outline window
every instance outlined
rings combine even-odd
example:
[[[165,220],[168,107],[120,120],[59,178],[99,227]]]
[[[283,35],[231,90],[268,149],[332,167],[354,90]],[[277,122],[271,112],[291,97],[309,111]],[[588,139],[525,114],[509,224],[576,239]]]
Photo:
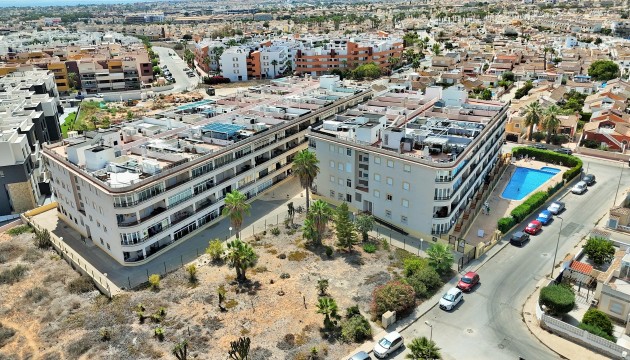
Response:
[[[352,164],[348,162],[347,164],[346,162],[346,172],[351,173],[352,171]]]
[[[388,201],[392,201],[393,200],[393,196],[391,194],[387,194],[386,197],[386,198]]]
[[[343,154],[344,150],[342,147],[339,147],[338,149],[338,153],[341,154]]]
[[[362,197],[360,193],[355,192],[355,197],[356,201],[360,202],[362,201]]]
[[[330,190],[330,197],[333,198],[335,197],[335,191],[334,190]]]
[[[401,223],[406,224],[408,223],[408,219],[407,216],[403,216],[405,215],[401,216]]]
[[[411,166],[406,164],[403,167],[404,171],[407,172],[411,172]]]
[[[391,219],[392,215],[391,210],[385,210],[385,214],[386,218],[387,218]]]
[[[335,168],[335,162],[331,160],[330,159],[329,165],[331,168]]]
[[[0,171],[0,178],[4,178],[5,176],[4,172],[2,171]]]
[[[380,182],[381,179],[380,174],[374,174],[374,180],[378,182]]]
[[[331,152],[335,152],[335,146],[331,144],[330,146],[329,144],[329,151]]]
[[[402,186],[404,190],[409,191],[410,188],[410,184],[407,182],[403,182],[403,185]]]
[[[97,227],[99,227],[100,229],[101,225],[100,222],[97,221]]]
[[[342,193],[338,193],[338,200],[343,201],[344,199],[344,194]]]
[[[391,177],[387,177],[387,184],[391,186],[392,184],[393,186],[393,179]]]
[[[381,162],[381,158],[379,157],[375,157],[374,159],[374,163],[376,164],[380,164]]]
[[[342,178],[338,178],[338,185],[343,185],[343,179]]]
[[[351,179],[347,179],[346,182],[346,186],[348,187],[352,187],[352,183]]]
[[[108,242],[106,245],[108,250],[111,250],[111,248]]]
[[[344,169],[344,164],[342,163],[338,163],[338,169],[339,171],[343,171]]]
[[[103,228],[104,232],[107,232],[107,229],[104,225]]]
[[[334,182],[333,183],[335,182],[335,177],[334,176],[330,176],[330,182]]]
[[[380,198],[380,191],[376,190],[374,190],[373,194],[375,198]]]
[[[346,194],[346,202],[351,203],[352,201],[352,195],[350,194]]]
[[[352,156],[352,150],[350,148],[346,148],[346,152],[347,156]]]
[[[402,206],[406,208],[410,207],[409,206],[409,201],[405,199],[402,199]]]
[[[609,310],[613,313],[620,315],[622,315],[623,310],[624,308],[622,304],[616,301],[612,300],[610,300],[609,305]]]
[[[100,238],[100,241],[101,245],[104,245],[104,242],[102,238]]]
[[[394,166],[394,162],[391,160],[387,160],[387,167],[393,168]]]

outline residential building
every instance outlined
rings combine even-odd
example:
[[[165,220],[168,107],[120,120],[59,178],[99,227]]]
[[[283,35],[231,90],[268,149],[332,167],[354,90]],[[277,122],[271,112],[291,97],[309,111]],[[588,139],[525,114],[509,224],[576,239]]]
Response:
[[[251,198],[289,176],[294,155],[306,146],[305,132],[309,126],[370,98],[371,88],[346,85],[336,77],[322,77],[317,87],[311,82],[280,79],[273,82],[274,91],[263,94],[250,93],[234,98],[231,103],[240,105],[240,109],[187,124],[170,118],[148,119],[126,124],[123,128],[89,133],[85,137],[71,138],[43,148],[51,174],[52,188],[58,200],[59,217],[119,263],[129,265],[152,259],[171,245],[196,233],[220,216],[225,194],[237,189]],[[285,89],[285,95],[271,95],[275,91]]]
[[[320,173],[315,181],[316,195],[336,204],[345,201],[353,210],[371,213],[379,220],[403,231],[428,240],[430,236],[448,233],[475,196],[491,178],[491,173],[500,156],[508,104],[468,99],[466,90],[459,84],[443,90],[439,87],[427,87],[425,94],[392,91],[380,94],[370,101],[314,128],[308,133],[310,149],[316,153],[320,163]]]

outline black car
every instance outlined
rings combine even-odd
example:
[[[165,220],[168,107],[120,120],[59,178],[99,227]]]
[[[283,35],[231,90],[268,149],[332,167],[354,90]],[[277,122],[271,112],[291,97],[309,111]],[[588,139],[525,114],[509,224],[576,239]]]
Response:
[[[567,148],[561,148],[554,150],[555,152],[570,155],[572,155],[572,150],[571,150]]]
[[[528,242],[530,238],[529,235],[521,231],[518,231],[513,234],[510,239],[510,243],[513,245],[519,246],[519,247],[524,245],[524,243]]]
[[[587,174],[581,179],[589,186],[590,186],[594,184],[596,180],[595,175],[591,174]]]

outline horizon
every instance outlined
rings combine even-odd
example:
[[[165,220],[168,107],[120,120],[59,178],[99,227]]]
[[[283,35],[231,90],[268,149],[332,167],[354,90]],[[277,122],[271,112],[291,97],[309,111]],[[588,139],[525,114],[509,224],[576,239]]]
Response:
[[[48,0],[38,1],[30,0],[32,1],[9,0],[0,0],[0,8],[9,8],[11,7],[20,8],[39,7],[37,8],[48,7],[70,7],[77,6],[100,5],[128,4],[141,3],[171,1],[177,1],[175,0]]]

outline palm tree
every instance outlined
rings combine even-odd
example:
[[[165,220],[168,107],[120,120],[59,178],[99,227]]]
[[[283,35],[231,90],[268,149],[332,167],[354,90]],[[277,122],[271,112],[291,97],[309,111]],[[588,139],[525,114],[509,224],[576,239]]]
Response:
[[[303,238],[309,241],[317,241],[318,237],[318,233],[314,224],[314,222],[311,216],[308,216],[304,221],[302,228],[302,234]]]
[[[561,112],[559,108],[555,105],[551,105],[545,110],[544,115],[543,126],[547,133],[546,142],[549,143],[551,138],[551,135],[556,133],[556,132],[560,126],[561,121],[558,117]]]
[[[543,71],[546,71],[547,69],[547,53],[549,53],[553,55],[554,52],[555,54],[555,50],[552,48],[548,46],[546,46],[543,48],[544,56],[544,66]]]
[[[454,261],[454,257],[448,245],[441,243],[435,243],[428,248],[426,252],[429,260],[429,265],[435,269],[439,273],[443,275],[449,272]]]
[[[434,360],[441,359],[441,355],[439,351],[440,350],[432,340],[430,340],[423,336],[420,338],[416,338],[412,340],[408,347],[410,353],[406,355],[406,359],[419,360]]]
[[[539,125],[541,121],[543,113],[543,109],[541,108],[539,103],[536,101],[528,105],[525,109],[526,113],[525,114],[525,125],[529,127],[529,131],[528,140],[530,141],[532,140],[533,130],[534,125]]]
[[[327,224],[333,217],[333,212],[329,205],[325,202],[321,200],[316,200],[313,204],[311,210],[308,214],[308,218],[312,219],[312,223],[316,232],[316,238],[317,244],[321,244],[322,237],[326,229]]]
[[[309,213],[309,190],[313,185],[314,181],[320,170],[318,166],[319,161],[314,153],[305,149],[297,154],[293,162],[292,170],[299,178],[302,188],[306,190],[306,212]]]
[[[249,337],[242,337],[237,340],[230,342],[230,349],[228,352],[229,358],[232,360],[247,360],[251,358],[249,356],[251,341]]]
[[[210,56],[206,55],[203,59],[203,63],[206,67],[206,71],[209,72],[210,70],[210,66],[211,60]]]
[[[217,70],[220,74],[221,64],[221,57],[224,51],[224,48],[222,47],[214,47],[212,50],[213,55],[214,53],[214,59],[217,64]]]
[[[255,265],[257,258],[253,248],[248,244],[237,238],[237,239],[227,243],[227,249],[225,258],[229,266],[235,268],[238,282],[243,282],[247,280],[246,275],[246,270]]]
[[[276,75],[276,66],[278,65],[278,61],[275,59],[271,61],[271,65],[273,66],[274,70],[274,76],[273,76],[275,79]]]
[[[439,56],[441,53],[441,47],[439,43],[434,43],[431,49],[433,53],[437,56]]]
[[[233,190],[225,196],[225,207],[223,208],[222,215],[225,216],[229,216],[231,225],[235,230],[236,237],[240,239],[240,230],[244,219],[244,215],[249,215],[250,211],[251,205],[246,202],[247,200],[246,196],[237,190]]]
[[[338,308],[336,303],[334,299],[327,297],[322,297],[324,298],[319,298],[317,306],[317,313],[325,315],[324,324],[325,329],[331,329],[336,324],[330,319],[339,317],[337,313]]]

